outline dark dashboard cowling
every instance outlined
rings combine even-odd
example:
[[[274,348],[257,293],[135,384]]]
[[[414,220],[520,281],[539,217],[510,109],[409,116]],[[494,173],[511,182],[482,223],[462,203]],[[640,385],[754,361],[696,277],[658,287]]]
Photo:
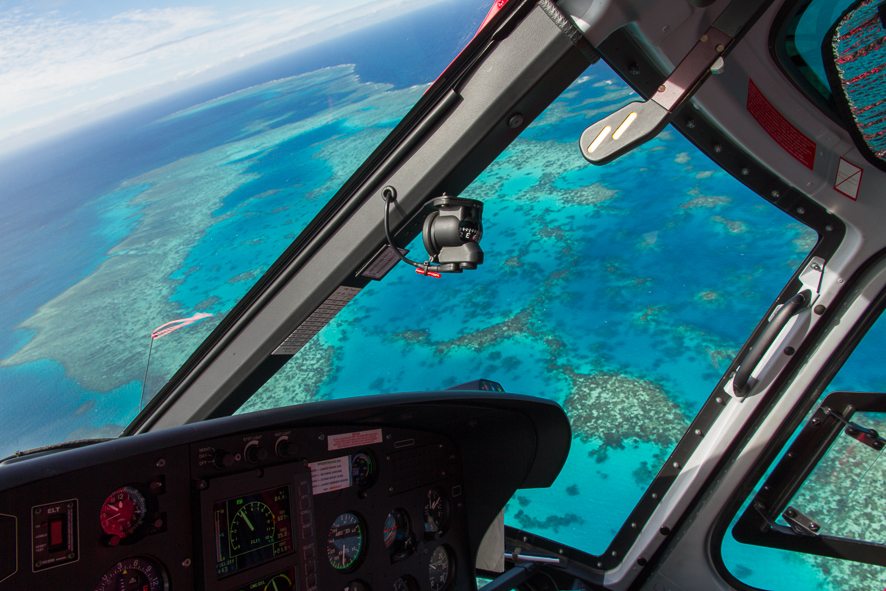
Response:
[[[212,420],[0,465],[0,590],[62,588],[147,591],[203,589],[226,591],[424,590],[475,589],[474,562],[482,535],[516,489],[550,486],[565,461],[571,438],[568,420],[556,403],[529,397],[497,393],[450,391],[343,399]]]

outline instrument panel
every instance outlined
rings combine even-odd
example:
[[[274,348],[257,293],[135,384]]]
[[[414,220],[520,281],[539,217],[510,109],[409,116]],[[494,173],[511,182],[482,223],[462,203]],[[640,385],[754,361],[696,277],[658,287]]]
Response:
[[[191,448],[192,472],[198,476],[195,485],[199,499],[202,538],[202,586],[207,589],[232,590],[259,588],[259,583],[274,591],[330,589],[379,590],[409,589],[413,579],[420,589],[443,591],[452,587],[459,576],[456,564],[470,564],[459,548],[466,547],[459,451],[449,438],[416,430],[389,428],[364,429],[337,427],[251,433],[205,442]],[[448,560],[446,569],[440,570],[441,556]]]
[[[388,421],[362,416],[346,423],[347,412],[332,413],[343,422],[309,412],[310,420],[284,420],[292,412],[228,418],[115,441],[0,466],[0,590],[35,588],[76,588],[100,591],[173,591],[197,589],[216,591],[443,591],[475,588],[473,561],[480,535],[511,493],[506,477],[489,486],[475,486],[465,480],[465,472],[477,472],[477,450],[463,440],[466,428],[476,437],[494,437],[494,430],[483,432],[453,408],[441,414],[429,406],[421,410],[444,422],[450,413],[451,434],[444,428],[417,428],[416,413],[400,413]],[[532,458],[513,463],[523,481]],[[473,490],[476,507],[468,503]]]

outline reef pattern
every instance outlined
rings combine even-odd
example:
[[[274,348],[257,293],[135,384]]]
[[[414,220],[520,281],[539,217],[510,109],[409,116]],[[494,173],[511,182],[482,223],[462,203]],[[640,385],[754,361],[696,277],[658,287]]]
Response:
[[[460,195],[484,201],[484,264],[479,270],[430,281],[399,265],[383,281],[370,284],[240,410],[246,412],[321,399],[394,391],[437,390],[482,377],[501,382],[507,391],[539,395],[561,403],[570,417],[574,438],[569,460],[551,490],[521,491],[507,507],[508,521],[592,553],[602,553],[750,332],[812,243],[811,232],[764,204],[670,129],[643,147],[603,168],[590,167],[578,153],[577,137],[594,113],[608,113],[630,100],[633,93],[600,64],[583,75]],[[116,208],[125,207],[132,228],[92,273],[44,305],[21,326],[32,334],[17,352],[0,362],[8,368],[54,358],[69,377],[97,394],[146,379],[147,397],[164,383],[421,95],[423,88],[396,89],[359,80],[352,66],[340,66],[250,89],[173,115],[165,124],[205,117],[221,106],[264,105],[242,120],[237,138],[142,174],[121,185]],[[214,317],[156,342],[146,373],[147,336],[155,325],[196,312],[212,313]],[[338,99],[300,120],[287,115],[299,96],[317,100],[318,89]],[[86,317],[94,324],[90,332],[76,331]],[[420,237],[407,247],[421,253]]]

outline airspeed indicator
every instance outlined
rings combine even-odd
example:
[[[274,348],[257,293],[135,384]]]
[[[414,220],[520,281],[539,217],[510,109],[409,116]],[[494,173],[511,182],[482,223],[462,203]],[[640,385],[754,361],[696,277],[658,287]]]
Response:
[[[364,552],[366,539],[365,529],[361,520],[355,513],[347,512],[336,517],[329,529],[327,537],[327,557],[330,564],[334,569],[344,572],[353,569],[359,562]]]

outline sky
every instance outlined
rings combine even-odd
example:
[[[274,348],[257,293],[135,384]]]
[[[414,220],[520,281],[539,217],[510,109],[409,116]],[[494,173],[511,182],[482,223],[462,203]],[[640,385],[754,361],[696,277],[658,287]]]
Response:
[[[441,0],[417,2],[401,0],[159,0],[150,3],[127,0],[0,0],[0,119],[0,154],[11,153],[22,147],[143,104],[340,34],[347,27],[365,26]]]

